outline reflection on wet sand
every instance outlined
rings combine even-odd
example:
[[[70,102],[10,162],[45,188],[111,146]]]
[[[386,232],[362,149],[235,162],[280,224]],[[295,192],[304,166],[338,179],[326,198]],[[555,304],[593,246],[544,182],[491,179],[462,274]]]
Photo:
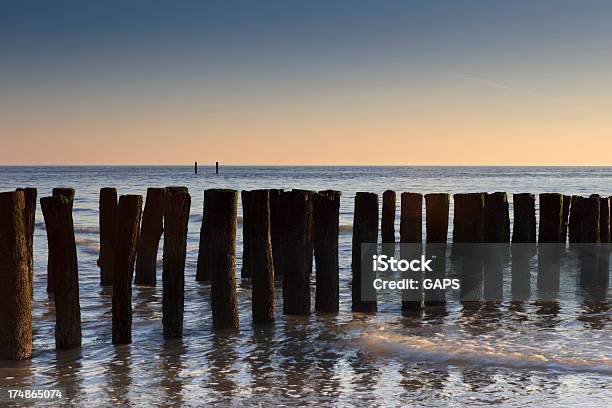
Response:
[[[128,406],[132,400],[129,392],[132,384],[132,364],[131,345],[122,345],[120,346],[114,346],[114,352],[111,359],[107,364],[107,368],[106,372],[108,388],[107,387],[108,398],[115,405]]]
[[[160,370],[162,375],[160,383],[160,387],[164,392],[164,402],[170,406],[180,406],[184,403],[183,394],[183,388],[184,380],[181,375],[184,369],[182,359],[187,350],[183,343],[183,339],[174,339],[164,341],[160,354]]]

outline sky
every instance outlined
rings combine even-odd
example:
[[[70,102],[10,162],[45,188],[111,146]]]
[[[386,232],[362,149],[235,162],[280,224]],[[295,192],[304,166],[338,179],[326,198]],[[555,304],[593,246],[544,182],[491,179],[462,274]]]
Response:
[[[62,1],[0,0],[0,165],[87,164],[176,164],[205,163],[278,165],[612,165],[612,1],[408,1],[153,1]]]

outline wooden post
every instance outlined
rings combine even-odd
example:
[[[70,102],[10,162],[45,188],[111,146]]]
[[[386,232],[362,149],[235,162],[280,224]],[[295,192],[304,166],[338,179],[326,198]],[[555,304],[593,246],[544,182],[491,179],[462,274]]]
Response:
[[[463,278],[460,291],[460,297],[463,302],[469,302],[480,301],[482,297],[483,265],[482,260],[482,245],[484,238],[485,198],[485,193],[468,193],[466,194],[454,194],[454,200],[455,204],[453,226],[454,224],[453,234],[454,240],[453,245],[458,244],[458,249],[457,253],[461,259],[461,273]]]
[[[562,220],[562,224],[561,237],[560,242],[564,244],[567,243],[568,237],[568,231],[569,215],[571,203],[572,196],[568,195],[563,195],[563,201]]]
[[[569,242],[571,244],[575,244],[580,242],[581,228],[582,219],[581,208],[581,197],[575,195],[571,197],[570,212],[568,224]]]
[[[73,202],[75,194],[75,190],[72,188],[65,188],[53,188],[52,193],[53,196],[62,196],[66,197],[69,201],[71,212],[73,207]],[[47,293],[53,293],[54,289],[53,284],[54,286],[55,279],[52,274],[52,269],[49,268],[49,265],[53,262],[52,258],[53,254],[49,254],[48,258],[47,277]]]
[[[105,286],[111,286],[113,282],[114,254],[115,235],[117,219],[117,192],[115,188],[108,187],[100,189],[99,211],[100,247],[99,259],[97,263],[100,268],[100,285]]]
[[[377,244],[378,240],[378,197],[375,193],[357,192],[355,198],[353,229],[352,246],[352,312],[364,312],[368,313],[377,311],[377,304],[376,300],[363,300],[364,294],[369,298],[376,299],[376,293],[374,289],[371,285],[364,284],[362,289],[362,280],[367,281],[366,271],[362,271],[362,259],[370,260],[373,254],[368,251],[362,254],[362,244],[366,243]]]
[[[219,174],[219,162],[216,162],[216,174]]]
[[[280,197],[283,192],[283,189],[270,189],[269,194],[270,220],[272,251],[274,263],[274,272],[275,276],[282,276],[283,272],[282,257],[283,252],[282,247],[283,242],[282,233],[282,223]]]
[[[395,252],[395,224],[396,202],[396,192],[391,190],[386,190],[383,194],[382,216],[381,225],[382,251],[386,255],[393,256]]]
[[[23,217],[23,213],[25,206],[25,199],[23,191],[0,193],[0,357],[15,360],[22,360],[32,358],[32,310],[27,261],[27,240]]]
[[[599,266],[599,244],[601,239],[600,228],[600,199],[599,195],[592,195],[589,197],[580,199],[580,205],[582,218],[581,227],[580,267],[580,287],[591,291],[597,287],[597,278]]]
[[[600,200],[599,214],[600,218],[600,239],[601,243],[599,265],[598,270],[598,274],[596,283],[603,288],[607,288],[607,283],[609,279],[610,255],[611,230],[610,229],[610,197],[601,197]]]
[[[55,339],[57,349],[69,349],[81,346],[82,335],[81,330],[81,315],[80,311],[77,257],[73,221],[69,200],[63,196],[41,197],[41,205],[46,227],[50,260],[49,268],[55,280],[54,285],[55,290],[54,295],[56,320]]]
[[[208,255],[208,246],[210,242],[209,230],[207,227],[209,208],[209,190],[204,191],[203,213],[200,231],[199,248],[198,253],[196,275],[196,281],[199,282],[209,281],[211,278],[210,266],[206,264],[210,259]]]
[[[163,333],[165,338],[181,338],[183,333],[184,293],[184,276],[189,216],[191,199],[186,187],[168,187],[164,195],[164,221],[165,231],[163,251],[163,271],[162,275],[163,287],[163,299],[162,304],[163,320]]]
[[[251,241],[250,250],[250,263],[249,268],[252,280],[252,316],[255,323],[274,321],[275,300],[274,295],[274,270],[270,229],[269,190],[255,190],[248,193],[247,208],[243,200],[243,210],[251,217],[250,230]]]
[[[400,258],[408,260],[413,259],[420,255],[422,250],[422,216],[423,196],[418,193],[405,192],[401,194],[400,227]],[[421,290],[404,290],[402,293],[402,311],[419,311],[422,307],[422,302],[423,298]],[[414,272],[409,272],[407,278],[419,278],[421,274]]]
[[[237,208],[238,195],[236,190],[213,189],[206,191],[205,195],[208,231],[206,235],[209,239],[207,246],[208,251],[204,254],[205,258],[204,262],[210,268],[213,323],[214,328],[239,328],[239,319],[237,303],[235,268],[236,264],[236,242]]]
[[[196,160],[194,163],[194,173],[197,174],[198,172],[198,163]]]
[[[444,279],[446,276],[446,256],[448,229],[449,213],[450,195],[445,193],[432,193],[425,195],[426,205],[426,255],[428,259],[432,259],[432,268],[433,272],[428,273],[428,278],[437,279]],[[426,306],[439,306],[445,304],[446,300],[444,289],[429,289],[424,292],[424,300]]]
[[[508,203],[507,194],[504,192],[496,192],[485,196],[485,202],[484,239],[486,246],[483,253],[484,257],[484,270],[483,293],[484,300],[491,301],[503,301],[503,278],[504,256],[506,247],[505,243],[507,234],[506,230],[506,226]]]
[[[251,278],[251,272],[250,268],[251,264],[251,247],[253,243],[253,239],[251,231],[251,224],[255,222],[254,216],[250,211],[253,207],[251,201],[253,199],[250,191],[243,191],[241,193],[243,215],[242,222],[243,244],[243,250],[241,274],[241,279]]]
[[[328,190],[321,191],[314,195],[314,253],[316,268],[316,280],[315,311],[337,313],[339,309],[339,267],[338,250],[339,228],[339,213],[341,192]]]
[[[138,246],[135,268],[135,278],[134,283],[138,285],[156,285],[157,265],[157,257],[160,239],[164,229],[163,225],[164,215],[164,205],[166,193],[166,188],[148,188],[147,191]]]
[[[295,189],[281,194],[281,203],[283,226],[283,267],[285,273],[283,277],[283,314],[305,315],[310,313],[310,276],[312,272],[313,250],[313,192]]]
[[[132,310],[131,299],[133,271],[136,257],[136,248],[139,236],[142,207],[142,195],[122,195],[119,200],[118,207],[115,252],[114,259],[112,305],[112,344],[127,344],[131,343]]]
[[[550,297],[554,298],[559,289],[560,255],[560,248],[562,225],[563,201],[563,195],[555,193],[544,193],[539,195],[540,207],[540,218],[538,238],[538,272],[537,285],[541,300],[549,300]]]
[[[513,194],[514,227],[512,237],[512,264],[511,268],[512,278],[511,284],[512,300],[521,301],[527,300],[530,296],[530,284],[531,278],[530,261],[535,253],[536,247],[536,227],[535,204],[535,195],[528,193]]]
[[[31,291],[31,295],[33,296],[34,281],[34,267],[33,244],[33,239],[35,227],[36,202],[37,196],[37,188],[18,188],[17,191],[23,191],[25,203],[24,210],[24,226],[26,235],[28,251],[27,256],[28,271],[29,283]]]

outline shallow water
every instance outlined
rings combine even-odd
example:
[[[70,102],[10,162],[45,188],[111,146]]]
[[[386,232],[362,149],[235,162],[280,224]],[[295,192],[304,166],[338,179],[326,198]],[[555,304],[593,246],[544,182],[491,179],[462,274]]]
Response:
[[[402,316],[398,297],[384,298],[375,316],[350,313],[350,251],[353,198],[355,191],[469,192],[473,191],[592,193],[612,195],[612,168],[358,167],[223,167],[217,176],[213,168],[201,167],[197,177],[189,167],[0,167],[1,190],[30,186],[39,187],[39,198],[58,186],[76,187],[74,218],[78,247],[83,344],[80,350],[56,352],[54,345],[54,306],[46,291],[46,236],[39,208],[35,235],[34,358],[25,362],[0,361],[0,388],[61,388],[64,392],[63,404],[79,405],[196,406],[208,403],[242,406],[246,404],[280,404],[345,405],[360,403],[384,406],[406,403],[419,406],[444,405],[452,406],[500,404],[506,406],[570,406],[574,405],[607,406],[612,399],[612,345],[609,302],[585,303],[575,288],[576,270],[571,265],[563,270],[559,303],[540,304],[534,300],[520,304],[503,302],[466,310],[454,300],[444,308],[427,309],[423,314]],[[341,281],[341,309],[338,315],[283,316],[280,287],[277,283],[277,317],[274,325],[253,326],[250,317],[250,282],[238,280],[241,328],[230,332],[211,329],[210,286],[194,282],[204,189],[218,187],[241,189],[276,188],[336,189],[342,191],[340,251]],[[183,340],[163,341],[161,323],[161,288],[134,287],[133,345],[111,345],[111,291],[98,285],[100,273],[96,265],[98,245],[98,189],[116,185],[120,194],[145,193],[148,186],[188,185],[192,198],[185,285],[185,328]],[[239,276],[242,247],[239,224],[237,272]],[[57,407],[58,400],[46,404]]]

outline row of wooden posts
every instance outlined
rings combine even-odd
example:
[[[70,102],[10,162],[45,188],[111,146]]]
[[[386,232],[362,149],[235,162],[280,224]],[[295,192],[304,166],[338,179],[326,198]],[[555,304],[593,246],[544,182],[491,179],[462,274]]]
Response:
[[[240,277],[252,279],[252,320],[257,323],[274,321],[274,275],[282,275],[283,313],[288,314],[308,314],[311,309],[310,280],[314,255],[316,270],[315,310],[319,312],[337,312],[339,308],[339,269],[338,254],[340,191],[272,190],[242,191],[243,223],[243,264]],[[124,195],[117,199],[116,188],[102,188],[100,192],[100,252],[98,261],[101,285],[112,285],[112,343],[119,344],[131,343],[132,305],[132,281],[138,285],[155,285],[158,247],[163,232],[163,334],[165,338],[181,338],[183,331],[184,281],[187,235],[191,198],[186,187],[148,188],[143,212],[141,195]],[[27,188],[0,194],[0,357],[15,359],[30,359],[32,352],[33,239],[37,190]],[[211,282],[212,323],[215,328],[230,328],[239,326],[235,271],[238,191],[212,188],[204,192],[204,215],[201,228],[196,280]],[[81,324],[77,259],[72,212],[75,190],[70,188],[55,188],[51,196],[40,199],[48,240],[47,291],[54,294],[56,322],[55,340],[58,350],[81,346]],[[455,194],[452,238],[454,243],[536,243],[536,200],[533,194],[513,194],[514,226],[511,238],[508,200],[506,192]],[[550,193],[539,194],[540,223],[537,241],[544,243],[564,243],[569,232],[569,242],[610,242],[610,198],[593,195],[587,198]],[[423,198],[426,211],[425,233],[426,243],[445,244],[448,237],[450,194],[401,193],[400,243],[421,243],[423,235]],[[376,193],[358,192],[355,197],[352,243],[352,310],[356,312],[376,311],[376,301],[361,300],[361,243],[378,243],[379,221],[379,201]],[[396,193],[385,190],[383,197],[381,231],[383,245],[395,243]],[[402,307],[421,307],[413,302]]]

